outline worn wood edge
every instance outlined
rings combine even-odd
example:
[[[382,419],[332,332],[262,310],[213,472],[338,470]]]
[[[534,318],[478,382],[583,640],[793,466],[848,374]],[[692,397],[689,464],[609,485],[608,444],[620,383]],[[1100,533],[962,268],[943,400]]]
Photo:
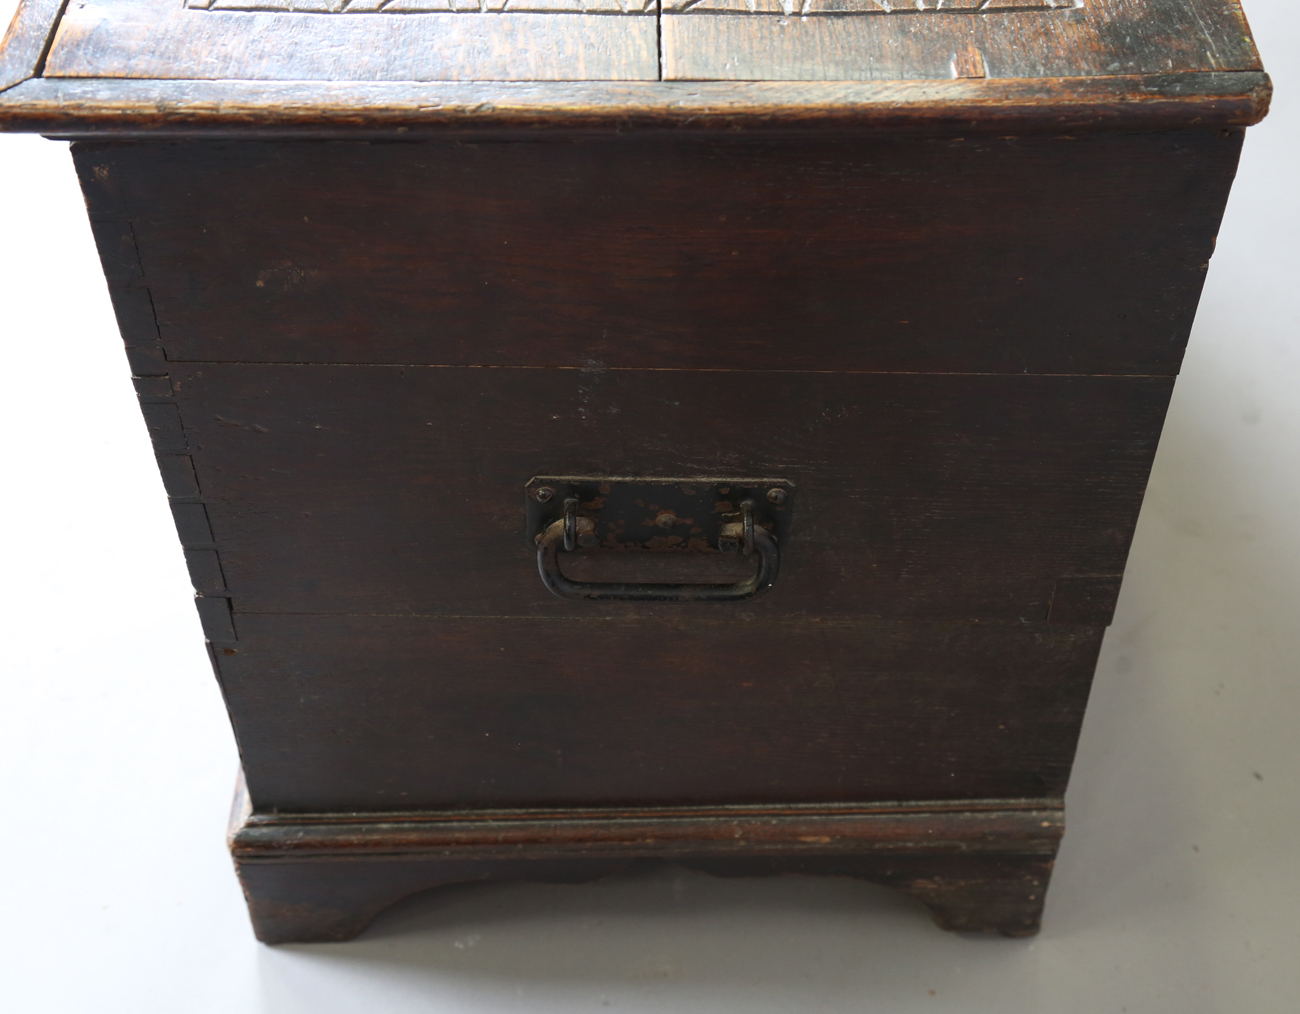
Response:
[[[56,27],[68,0],[22,0],[0,42],[0,94],[39,74],[44,60],[53,41]]]
[[[251,799],[248,792],[244,771],[241,764],[238,772],[227,825],[227,845],[233,851],[236,837],[240,829],[248,823],[253,814]]]
[[[231,852],[238,863],[383,858],[457,860],[698,856],[879,853],[924,854],[1003,852],[1054,855],[1065,827],[1061,799],[977,800],[874,804],[819,804],[505,810],[374,813],[258,814],[246,807],[245,796],[237,800],[228,837]]]
[[[62,137],[243,136],[341,136],[492,131],[682,129],[950,129],[1035,131],[1246,127],[1260,121],[1267,113],[1272,85],[1264,72],[1246,71],[1075,79],[964,79],[906,82],[643,82],[539,83],[521,82],[357,83],[71,79],[30,79],[0,96],[0,130],[34,132]]]

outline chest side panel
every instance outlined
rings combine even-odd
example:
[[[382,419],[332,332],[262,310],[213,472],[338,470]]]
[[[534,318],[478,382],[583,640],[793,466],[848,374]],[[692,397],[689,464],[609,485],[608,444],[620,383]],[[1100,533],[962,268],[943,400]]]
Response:
[[[534,475],[781,476],[796,484],[799,500],[776,589],[740,610],[746,615],[846,615],[1043,621],[1061,577],[1121,573],[1171,387],[1169,378],[1069,378],[800,374],[742,371],[638,371],[238,365],[174,367],[171,377],[187,443],[237,612],[368,613],[549,616],[683,611],[686,606],[566,603],[541,587],[524,516],[523,486]]]
[[[1043,796],[1063,791],[1103,624],[1107,622],[1239,142],[1235,135],[1190,133],[981,140],[923,138],[742,142],[666,139],[475,144],[191,143],[77,147],[93,221],[257,805],[296,809]],[[524,523],[523,484],[536,475],[781,475],[799,491],[779,583],[765,599],[725,609],[563,603],[541,587]]]
[[[1101,636],[1101,628],[1014,624],[738,622],[735,617],[549,621],[537,619],[257,616],[240,621],[240,641],[215,648],[252,795],[261,809],[340,811],[483,806],[662,804],[1044,797],[1063,792]]]
[[[232,143],[79,147],[78,160],[94,217],[129,223],[143,276],[134,285],[150,289],[163,349],[170,361],[831,370],[995,373],[1176,374],[1239,152],[1240,134],[1191,131],[1162,134],[1086,134],[1071,138],[899,138],[749,142],[661,138],[480,144]]]

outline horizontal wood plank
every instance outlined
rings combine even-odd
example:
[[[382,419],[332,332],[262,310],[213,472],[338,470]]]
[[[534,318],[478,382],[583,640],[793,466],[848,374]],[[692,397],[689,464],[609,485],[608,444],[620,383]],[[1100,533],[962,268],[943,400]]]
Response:
[[[1260,70],[1258,57],[1237,3],[1226,0],[1090,0],[1084,6],[1061,8],[1030,4],[973,13],[959,9],[914,10],[906,16],[874,16],[868,11],[789,17],[695,7],[661,15],[633,7],[600,13],[402,12],[313,13],[254,4],[239,10],[182,6],[167,0],[93,0],[71,7],[62,20],[44,73],[52,77],[315,80],[651,80],[663,75],[666,79],[777,80],[937,79],[962,76],[1017,78]],[[656,34],[662,20],[662,54]]]
[[[1240,146],[1241,135],[1196,131],[1136,136],[1097,132],[1073,138],[890,138],[782,140],[642,137],[515,144],[177,144],[75,148],[93,217],[113,216],[102,228],[106,264],[123,273],[145,271],[168,358],[174,361],[386,363],[448,365],[1174,375],[1178,368]]]
[[[259,938],[270,943],[349,939],[365,928],[380,910],[405,895],[449,884],[517,879],[571,883],[607,876],[646,861],[667,861],[720,876],[824,875],[861,878],[906,890],[929,907],[943,928],[1027,936],[1037,929],[1051,864],[1065,825],[1060,798],[967,800],[908,803],[789,804],[769,806],[671,807],[408,811],[381,813],[253,813],[242,777],[227,834]]]
[[[556,598],[542,587],[524,516],[524,486],[533,475],[777,475],[793,481],[799,497],[776,588],[755,602],[714,609],[755,616],[880,616],[1044,621],[1059,577],[1122,572],[1173,378],[1085,378],[800,374],[765,372],[551,370],[197,364],[173,367],[171,378],[236,611],[527,616],[678,616],[692,609],[677,604],[575,603]]]
[[[1223,0],[1090,0],[1077,7],[971,13],[957,9],[915,10],[904,16],[874,16],[864,13],[829,16],[781,16],[727,12],[731,4],[693,5],[684,13],[665,12],[662,18],[663,77],[669,80],[883,80],[969,77],[1024,78],[1262,69],[1239,5]]]
[[[66,0],[22,0],[0,41],[0,93],[39,73],[48,45],[53,37],[56,22]]]
[[[681,805],[1056,797],[1064,792],[1102,629],[1021,624],[768,621],[679,617],[575,620],[334,616],[237,616],[239,640],[215,652],[255,809],[307,812],[461,807]]]
[[[941,81],[863,82],[632,82],[620,83],[506,82],[478,83],[161,81],[50,78],[28,81],[0,95],[0,130],[38,132],[60,136],[160,137],[167,136],[411,137],[430,134],[471,137],[484,131],[529,136],[541,130],[670,130],[683,132],[897,130],[959,129],[961,133],[1245,127],[1267,114],[1272,87],[1261,71],[1075,78],[996,80],[963,78]]]
[[[49,77],[222,79],[371,80],[425,81],[432,80],[653,80],[658,78],[657,25],[653,12],[616,15],[504,13],[479,16],[444,14],[345,16],[204,10],[184,7],[169,0],[92,0],[72,6],[61,22],[44,73]]]
[[[245,813],[231,829],[231,850],[238,861],[316,861],[342,857],[423,856],[433,859],[509,859],[525,849],[532,858],[631,855],[650,857],[688,853],[716,855],[787,853],[820,854],[903,851],[909,854],[1004,852],[1054,854],[1065,825],[1060,798],[1050,798],[940,801],[925,803],[738,805],[715,807],[643,807],[639,808],[401,811],[386,813]]]

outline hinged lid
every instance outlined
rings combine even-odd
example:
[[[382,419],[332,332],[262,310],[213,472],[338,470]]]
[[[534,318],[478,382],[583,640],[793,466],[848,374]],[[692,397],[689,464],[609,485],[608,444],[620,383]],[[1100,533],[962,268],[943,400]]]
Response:
[[[182,129],[397,129],[441,125],[745,124],[750,125],[983,123],[1052,126],[1255,122],[1265,111],[1268,87],[1238,0],[72,0],[60,14],[59,0],[23,0],[0,59],[0,116],[13,129],[84,131]]]

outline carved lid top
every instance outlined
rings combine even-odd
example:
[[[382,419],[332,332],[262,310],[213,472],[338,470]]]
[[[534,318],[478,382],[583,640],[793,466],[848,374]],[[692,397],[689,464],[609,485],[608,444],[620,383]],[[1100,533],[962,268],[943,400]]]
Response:
[[[306,130],[312,132],[487,125],[876,125],[1108,126],[1251,123],[1265,113],[1269,89],[1238,0],[70,0],[24,0],[0,50],[0,126],[60,133]]]

